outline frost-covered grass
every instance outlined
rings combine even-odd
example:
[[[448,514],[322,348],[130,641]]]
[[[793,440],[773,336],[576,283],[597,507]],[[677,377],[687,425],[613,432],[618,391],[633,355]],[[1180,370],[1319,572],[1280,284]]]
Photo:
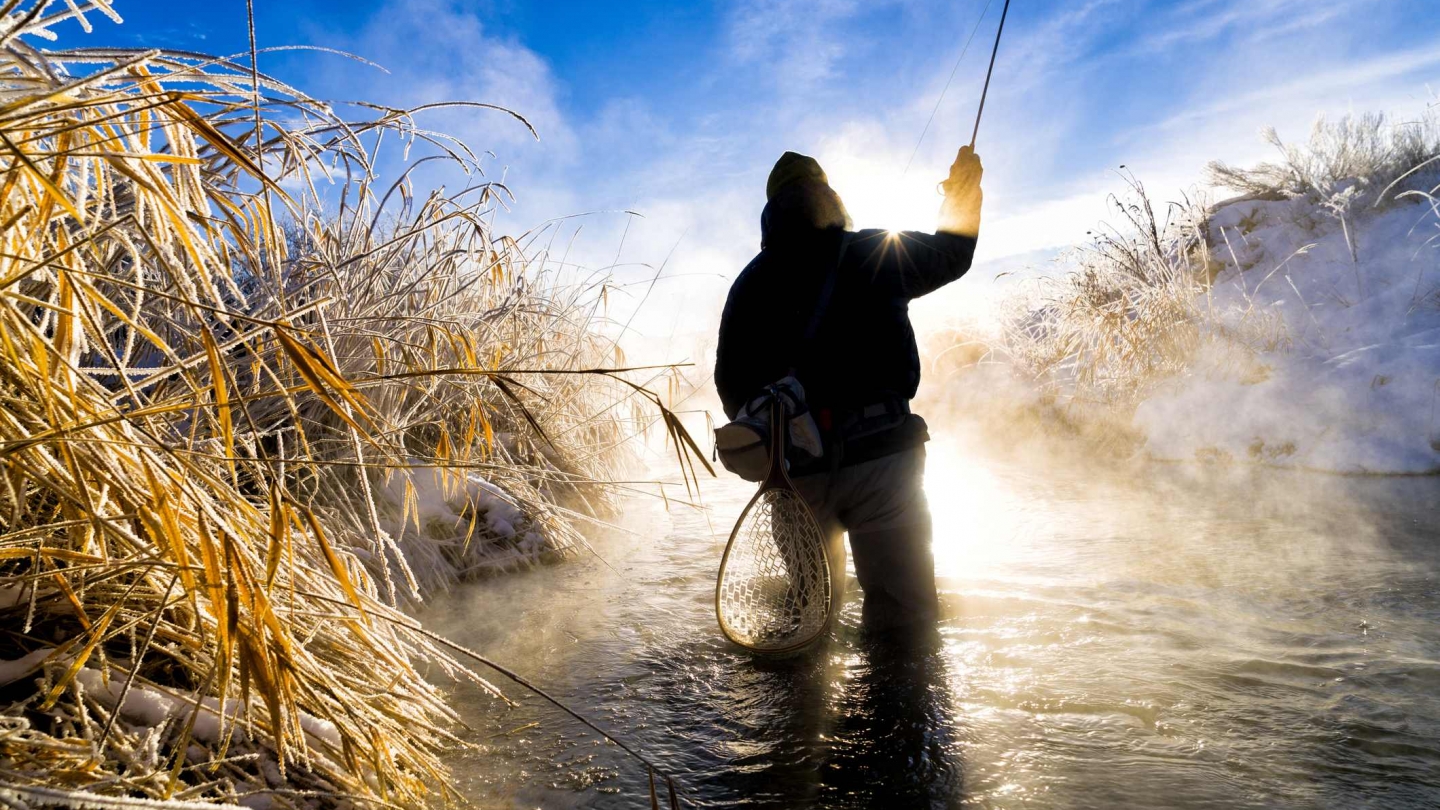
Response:
[[[483,181],[459,194],[415,194],[410,182],[379,186],[373,170],[379,135],[429,149],[476,177],[481,165],[467,146],[417,127],[410,112],[366,107],[357,119],[241,64],[182,52],[40,51],[31,42],[72,17],[108,6],[7,3],[0,35],[0,399],[0,803],[122,807],[120,798],[278,806],[419,806],[453,796],[439,754],[459,742],[448,730],[456,718],[431,678],[442,674],[489,685],[400,609],[464,575],[531,562],[578,541],[566,517],[602,508],[624,434],[615,415],[623,405],[661,400],[612,367],[623,359],[595,327],[604,321],[597,287],[569,285],[488,224],[506,190]],[[658,409],[678,448],[691,447],[672,413]]]
[[[486,222],[503,189],[486,185],[460,198],[405,199],[401,188],[376,199],[366,192],[333,216],[303,213],[290,242],[294,253],[278,284],[324,306],[291,321],[313,330],[337,374],[351,383],[364,408],[355,425],[343,404],[306,389],[293,398],[260,401],[251,408],[256,424],[274,425],[258,443],[265,451],[319,459],[295,485],[380,580],[384,596],[390,601],[420,601],[466,576],[527,565],[583,544],[571,518],[606,510],[613,494],[603,486],[625,462],[622,401],[637,392],[610,376],[590,370],[617,367],[624,357],[601,332],[600,282],[581,285],[524,252],[517,240],[493,236]],[[494,516],[514,510],[521,518],[501,520]]]
[[[1111,205],[1124,224],[1094,233],[1091,242],[1073,249],[1064,257],[1066,272],[1033,280],[1006,303],[992,355],[1035,385],[1039,400],[1081,419],[1128,414],[1161,382],[1185,370],[1187,362],[1202,346],[1219,345],[1245,353],[1272,350],[1286,340],[1274,318],[1261,309],[1251,308],[1234,323],[1214,319],[1213,303],[1206,295],[1210,277],[1220,269],[1204,232],[1206,212],[1202,204],[1187,199],[1158,210],[1142,185],[1132,177],[1127,195],[1111,197]]]
[[[1282,155],[1277,162],[1264,162],[1252,168],[1235,167],[1216,160],[1209,167],[1211,183],[1253,196],[1280,199],[1304,198],[1327,207],[1337,192],[1370,204],[1384,204],[1406,190],[1426,188],[1425,180],[1434,174],[1424,172],[1440,155],[1440,116],[1433,108],[1413,120],[1392,121],[1382,114],[1347,115],[1333,122],[1318,117],[1307,142],[1300,144],[1286,143],[1274,128],[1266,128],[1262,137]]]
[[[1318,123],[1308,144],[1288,147],[1270,132],[1283,160],[1249,169],[1213,165],[1213,178],[1247,193],[1212,207],[1182,201],[1159,214],[1139,183],[1113,202],[1121,223],[1071,252],[1065,273],[1036,281],[1013,299],[987,359],[963,385],[972,390],[1000,390],[1096,434],[1122,437],[1127,447],[1165,458],[1253,462],[1347,472],[1427,472],[1440,470],[1440,210],[1440,125],[1434,111],[1417,121],[1390,124],[1381,115]]]

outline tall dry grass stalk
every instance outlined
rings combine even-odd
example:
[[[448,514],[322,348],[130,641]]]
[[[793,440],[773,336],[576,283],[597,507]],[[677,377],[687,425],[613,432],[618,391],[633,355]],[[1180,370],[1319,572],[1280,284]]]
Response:
[[[473,173],[479,162],[464,145],[418,128],[410,112],[375,108],[359,122],[245,65],[178,52],[39,51],[27,40],[66,18],[107,8],[99,3],[47,17],[48,2],[0,7],[0,534],[0,781],[6,802],[62,803],[97,794],[179,800],[418,806],[449,794],[438,752],[457,741],[445,729],[456,719],[426,673],[485,681],[452,658],[449,647],[401,613],[398,607],[475,570],[525,563],[579,542],[566,516],[600,507],[623,434],[611,414],[630,397],[661,400],[614,371],[611,345],[595,336],[589,292],[559,285],[486,224],[502,187],[484,184],[455,196],[412,196],[407,182],[383,192],[371,185],[378,132],[431,143],[442,157]],[[424,498],[445,502],[453,519],[439,527],[424,525]],[[695,448],[671,413],[659,412],[678,448]]]

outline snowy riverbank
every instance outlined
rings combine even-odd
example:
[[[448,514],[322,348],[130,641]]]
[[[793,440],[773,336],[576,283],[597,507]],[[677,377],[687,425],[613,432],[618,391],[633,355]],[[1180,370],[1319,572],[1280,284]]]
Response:
[[[1062,425],[1128,451],[1164,460],[1260,464],[1352,474],[1419,474],[1440,472],[1440,154],[1440,117],[1434,113],[1393,126],[1378,114],[1318,123],[1308,143],[1294,147],[1267,133],[1284,160],[1247,169],[1212,164],[1210,181],[1246,194],[1208,207],[1191,199],[1163,206],[1133,177],[1129,193],[1111,198],[1116,223],[1096,228],[1091,241],[1066,253],[1059,274],[1039,274],[1014,288],[988,338],[961,330],[931,357],[943,376],[946,354],[978,358],[943,386],[946,407],[984,413],[1026,413],[1044,427]]]
[[[1440,394],[1440,252],[1434,244],[1440,219],[1429,205],[1401,204],[1380,212],[1365,211],[1346,225],[1305,199],[1276,200],[1241,200],[1219,206],[1207,226],[1214,256],[1227,266],[1216,276],[1209,303],[1223,325],[1261,309],[1275,316],[1285,335],[1280,346],[1239,365],[1200,353],[1190,371],[1165,383],[1137,408],[1133,422],[1147,437],[1146,452],[1169,459],[1233,459],[1351,473],[1416,473],[1440,470],[1440,429],[1436,402]]]

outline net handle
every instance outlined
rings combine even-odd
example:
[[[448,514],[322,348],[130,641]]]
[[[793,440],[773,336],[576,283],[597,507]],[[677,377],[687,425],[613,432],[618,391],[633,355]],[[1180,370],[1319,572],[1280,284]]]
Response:
[[[785,451],[788,422],[781,393],[777,390],[773,390],[770,414],[771,439],[770,444],[770,467],[766,477],[761,486],[761,490],[778,488],[793,489],[785,468]]]

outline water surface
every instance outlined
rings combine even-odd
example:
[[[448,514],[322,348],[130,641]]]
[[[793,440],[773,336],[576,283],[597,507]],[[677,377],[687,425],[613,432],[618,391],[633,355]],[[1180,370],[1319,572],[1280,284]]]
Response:
[[[858,627],[858,589],[852,578],[840,628],[816,654],[778,662],[756,660],[724,643],[713,617],[714,577],[729,525],[752,490],[741,481],[706,483],[706,512],[640,499],[626,513],[626,532],[594,532],[597,554],[572,563],[464,587],[424,618],[431,626],[514,667],[640,749],[679,780],[688,807],[1432,808],[1440,802],[1440,479],[1336,479],[1270,471],[1211,475],[1180,467],[1148,467],[1120,476],[1076,464],[1001,457],[951,439],[932,443],[927,488],[935,515],[937,568],[945,608],[937,650],[902,653],[867,643]],[[457,752],[451,760],[461,788],[480,807],[647,807],[646,774],[620,751],[515,686],[506,689],[522,706],[507,710],[465,687],[457,698],[481,750]]]

